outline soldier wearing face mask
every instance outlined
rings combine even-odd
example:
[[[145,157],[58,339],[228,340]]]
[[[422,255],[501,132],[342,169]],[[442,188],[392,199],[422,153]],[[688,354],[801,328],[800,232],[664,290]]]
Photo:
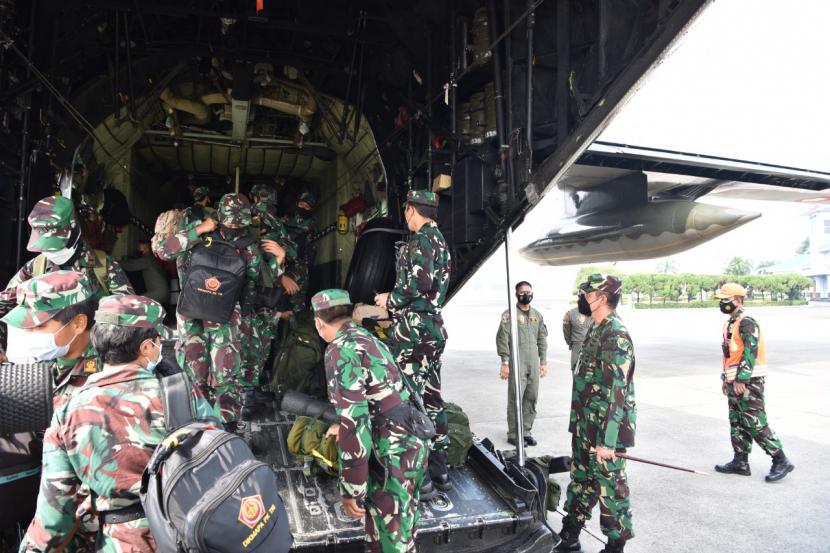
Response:
[[[518,316],[517,324],[519,332],[519,356],[518,363],[514,363],[514,367],[518,373],[521,393],[523,422],[522,435],[525,445],[532,446],[538,444],[531,434],[533,424],[535,419],[540,377],[545,377],[547,373],[547,330],[542,314],[531,306],[533,295],[532,286],[525,280],[515,286],[517,300]],[[500,376],[503,380],[509,380],[507,417],[508,423],[508,443],[515,446],[519,433],[516,427],[514,375],[510,370],[510,310],[504,310],[496,337],[497,351],[501,359]]]
[[[564,339],[571,353],[570,358],[571,369],[574,370],[584,341],[588,334],[592,326],[591,311],[584,294],[584,290],[578,289],[578,299],[577,306],[567,311],[563,318],[563,323],[562,327]]]
[[[795,468],[783,452],[781,441],[767,423],[764,400],[764,386],[767,373],[765,339],[757,322],[744,311],[745,288],[738,283],[726,283],[713,296],[720,301],[720,311],[730,318],[724,323],[722,349],[723,356],[722,391],[728,397],[730,432],[734,456],[731,462],[714,466],[717,472],[750,476],[748,457],[754,440],[772,459],[772,467],[766,478],[767,483],[779,481]]]
[[[27,262],[9,282],[4,291],[0,292],[0,316],[4,315],[16,306],[17,286],[39,275],[60,270],[71,270],[85,274],[94,294],[100,298],[109,294],[130,294],[134,292],[126,275],[118,263],[104,252],[92,249],[81,235],[80,229],[71,199],[60,196],[51,196],[38,201],[27,218],[32,232],[26,249],[41,254]],[[0,326],[0,342],[4,341],[5,329]],[[0,351],[0,362],[6,359],[5,351]]]
[[[312,215],[316,202],[315,196],[310,191],[305,191],[299,196],[294,216],[283,218],[283,223],[288,233],[290,239],[296,246],[297,255],[293,259],[289,259],[285,268],[285,273],[280,277],[280,282],[290,300],[291,310],[281,311],[281,317],[286,320],[294,313],[300,312],[306,309],[309,279],[309,270],[314,264],[316,253],[316,245],[311,241],[311,237],[316,231],[316,224]]]

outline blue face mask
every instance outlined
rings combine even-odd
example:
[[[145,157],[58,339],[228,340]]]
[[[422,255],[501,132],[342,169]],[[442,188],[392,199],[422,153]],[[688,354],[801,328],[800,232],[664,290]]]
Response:
[[[148,362],[147,366],[147,370],[154,372],[162,359],[162,350],[163,344],[152,341],[152,344],[159,349],[159,354],[156,360],[154,361],[147,358]]]

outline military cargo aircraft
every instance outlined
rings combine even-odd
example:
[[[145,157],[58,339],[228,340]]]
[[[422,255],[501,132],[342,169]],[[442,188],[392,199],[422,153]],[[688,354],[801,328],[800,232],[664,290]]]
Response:
[[[75,201],[89,243],[120,258],[151,234],[155,217],[167,209],[189,205],[191,188],[206,184],[217,196],[262,182],[275,184],[280,192],[279,214],[291,214],[301,191],[311,190],[319,200],[314,214],[321,226],[309,291],[346,286],[356,301],[369,302],[373,291],[391,288],[394,266],[392,247],[376,247],[403,229],[401,202],[409,189],[431,188],[440,193],[439,221],[453,258],[450,294],[457,292],[547,192],[569,186],[575,217],[559,234],[573,246],[564,249],[557,236],[527,251],[541,260],[585,262],[604,256],[605,246],[592,251],[595,240],[632,240],[631,228],[654,234],[671,225],[671,243],[709,238],[702,226],[731,227],[752,215],[713,213],[677,200],[697,198],[709,179],[744,180],[732,174],[702,173],[694,186],[659,186],[675,197],[659,206],[653,196],[651,171],[677,172],[632,155],[588,149],[626,99],[705,8],[706,0],[300,0],[0,0],[0,275],[9,278],[28,257],[26,215],[38,199],[59,191]],[[422,506],[418,550],[550,552],[558,539],[546,520],[543,483],[526,464],[521,443],[512,462],[481,436],[465,465],[453,470],[454,490]],[[297,551],[361,551],[361,523],[344,517],[333,481],[307,476],[285,449],[286,415],[278,413],[259,421],[258,440],[279,476]],[[803,177],[815,191],[828,183],[813,175]],[[582,190],[591,182],[603,184],[600,191]]]

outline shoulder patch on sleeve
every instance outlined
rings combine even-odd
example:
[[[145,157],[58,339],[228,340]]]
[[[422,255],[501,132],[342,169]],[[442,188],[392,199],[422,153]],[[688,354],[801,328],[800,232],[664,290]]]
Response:
[[[510,319],[510,315],[509,311],[504,311],[501,318],[503,322],[509,322]]]

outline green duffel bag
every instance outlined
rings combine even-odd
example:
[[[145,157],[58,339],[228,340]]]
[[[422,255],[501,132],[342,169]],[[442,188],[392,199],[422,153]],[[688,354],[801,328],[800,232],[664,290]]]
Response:
[[[448,422],[448,436],[449,440],[448,455],[448,462],[449,466],[460,466],[465,463],[469,451],[473,443],[473,435],[470,429],[469,419],[460,406],[456,404],[447,402],[444,407]]]

